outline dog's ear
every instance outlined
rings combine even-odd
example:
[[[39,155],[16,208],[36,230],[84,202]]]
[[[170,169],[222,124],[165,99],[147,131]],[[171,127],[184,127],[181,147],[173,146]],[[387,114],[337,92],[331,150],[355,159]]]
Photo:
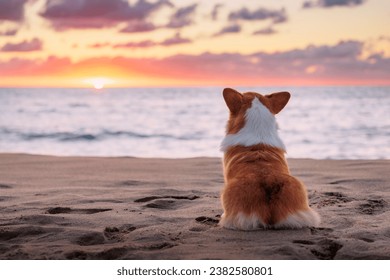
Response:
[[[271,108],[270,109],[273,114],[277,114],[278,113],[285,107],[288,102],[290,98],[290,93],[288,92],[277,92],[266,96],[270,102],[271,106]]]
[[[227,106],[232,114],[234,114],[238,113],[242,105],[242,103],[243,95],[237,91],[233,89],[229,88],[225,88],[223,91],[223,96]]]

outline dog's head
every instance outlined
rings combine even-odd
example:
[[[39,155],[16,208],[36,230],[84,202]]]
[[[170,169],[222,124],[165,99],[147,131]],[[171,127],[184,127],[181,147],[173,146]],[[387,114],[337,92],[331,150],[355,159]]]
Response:
[[[263,123],[262,127],[264,126],[264,122],[269,122],[271,118],[282,110],[288,102],[290,98],[290,93],[286,92],[278,92],[267,95],[263,95],[253,92],[248,92],[243,94],[231,88],[225,88],[223,91],[223,96],[228,108],[229,108],[230,114],[229,120],[227,126],[227,134],[234,134],[244,127],[246,120],[254,121],[256,119]]]

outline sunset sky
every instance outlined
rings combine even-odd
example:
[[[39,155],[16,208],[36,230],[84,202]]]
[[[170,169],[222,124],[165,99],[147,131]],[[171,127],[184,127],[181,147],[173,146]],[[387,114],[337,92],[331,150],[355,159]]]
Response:
[[[283,0],[264,1],[256,0],[227,1],[217,0],[131,0],[0,0],[0,87],[74,87],[175,86],[220,85],[224,86],[245,85],[390,85],[390,0]]]

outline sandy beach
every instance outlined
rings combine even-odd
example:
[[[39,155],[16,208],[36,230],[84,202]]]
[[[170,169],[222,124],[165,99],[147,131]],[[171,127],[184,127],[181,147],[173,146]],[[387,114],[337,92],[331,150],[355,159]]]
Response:
[[[322,218],[321,227],[298,230],[261,230],[248,232],[227,230],[217,226],[222,211],[219,196],[223,183],[221,160],[217,158],[153,159],[122,157],[111,158],[38,156],[22,154],[0,154],[0,259],[390,259],[390,160],[329,160],[289,159],[290,171],[307,185],[311,206],[318,211]]]

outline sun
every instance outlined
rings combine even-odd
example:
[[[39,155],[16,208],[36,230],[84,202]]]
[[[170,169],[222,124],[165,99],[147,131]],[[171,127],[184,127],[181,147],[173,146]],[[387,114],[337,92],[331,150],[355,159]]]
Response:
[[[95,78],[91,78],[84,80],[84,82],[90,85],[97,90],[103,89],[107,84],[111,84],[112,82],[113,81],[107,78],[99,77],[93,77]]]
[[[100,81],[97,81],[93,83],[94,88],[97,89],[102,89],[103,88],[105,84],[104,83]]]

